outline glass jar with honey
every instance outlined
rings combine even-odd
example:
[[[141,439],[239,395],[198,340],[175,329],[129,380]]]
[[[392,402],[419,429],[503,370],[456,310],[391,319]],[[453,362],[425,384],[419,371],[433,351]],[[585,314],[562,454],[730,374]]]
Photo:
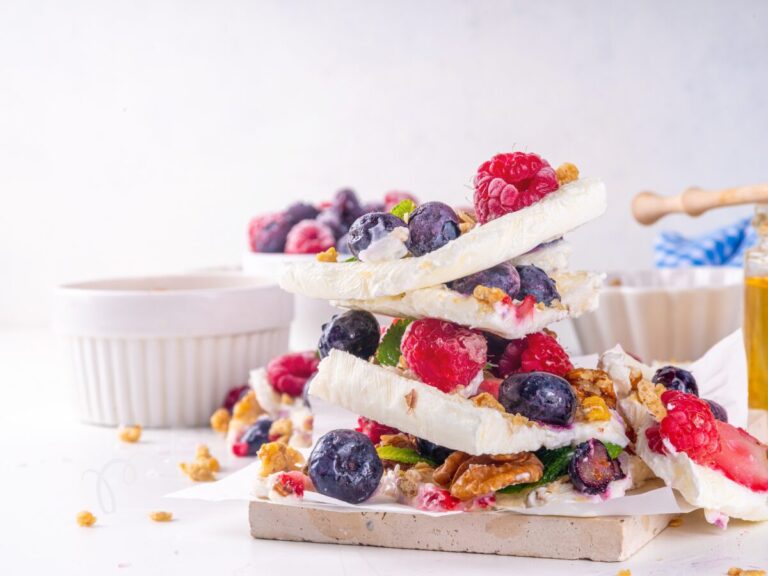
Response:
[[[759,236],[759,243],[745,254],[744,268],[745,272],[745,306],[744,329],[745,345],[748,363],[749,385],[749,406],[751,410],[768,411],[768,204],[757,204],[752,224]]]

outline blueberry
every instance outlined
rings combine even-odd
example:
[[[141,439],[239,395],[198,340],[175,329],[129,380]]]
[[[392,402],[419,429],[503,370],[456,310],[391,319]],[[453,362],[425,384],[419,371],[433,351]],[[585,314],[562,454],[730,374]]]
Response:
[[[368,202],[362,205],[361,209],[363,214],[374,212],[382,212],[386,211],[384,202],[371,201],[373,202]]]
[[[352,254],[348,244],[349,234],[347,233],[342,236],[336,241],[336,249],[338,256],[342,259],[346,259],[352,256]]]
[[[313,205],[305,203],[298,202],[288,207],[285,212],[285,216],[292,226],[303,220],[314,220],[319,215],[320,211]]]
[[[309,456],[308,473],[318,493],[350,503],[357,504],[366,500],[376,491],[383,473],[383,465],[371,440],[364,434],[350,430],[333,430],[321,437]]]
[[[337,241],[347,233],[349,226],[343,223],[343,218],[339,209],[334,207],[330,207],[325,209],[316,217],[316,221],[328,227],[332,232]]]
[[[382,238],[398,227],[406,228],[405,222],[401,219],[389,213],[383,212],[376,212],[363,215],[354,221],[349,230],[348,237],[348,242],[349,248],[353,255],[357,256],[373,242]]]
[[[251,223],[249,232],[250,236],[252,250],[256,252],[269,253],[283,253],[288,235],[294,224],[282,214],[279,215],[267,215],[255,218]]]
[[[269,431],[273,421],[267,417],[261,417],[254,424],[245,430],[239,438],[238,443],[245,446],[245,454],[238,454],[240,455],[255,456],[263,444],[269,442]]]
[[[407,246],[410,252],[415,256],[421,256],[427,253],[437,250],[449,242],[459,237],[460,233],[459,224],[459,218],[451,207],[441,202],[428,202],[419,206],[410,216],[408,223],[410,237]]]
[[[534,265],[524,265],[516,267],[520,280],[520,286],[517,296],[517,300],[522,300],[528,295],[532,295],[537,303],[551,304],[553,300],[559,300],[560,296],[557,290],[555,282],[541,269]]]
[[[350,189],[342,189],[336,193],[332,201],[332,205],[337,211],[341,218],[342,223],[348,228],[357,218],[363,214],[362,208],[355,192]]]
[[[576,490],[582,493],[593,495],[602,494],[607,490],[610,482],[624,478],[625,476],[618,459],[611,459],[605,446],[600,440],[592,439],[577,446],[568,467],[568,475]]]
[[[727,410],[720,404],[714,401],[710,400],[705,400],[710,407],[712,413],[715,419],[724,422],[728,423],[728,417]]]
[[[449,282],[447,285],[450,289],[466,295],[472,295],[475,287],[479,285],[494,288],[498,288],[502,290],[512,298],[515,298],[520,288],[520,277],[515,267],[509,263],[503,263],[486,270]]]
[[[351,310],[339,315],[334,316],[331,321],[323,325],[318,347],[321,358],[325,358],[329,354],[331,349],[339,349],[366,360],[375,353],[379,343],[380,335],[380,330],[378,322],[370,312]]]
[[[439,465],[442,464],[453,451],[453,450],[443,447],[423,439],[417,437],[417,449],[419,454],[434,461]]]
[[[520,414],[532,420],[543,423],[561,426],[566,426],[572,423],[576,409],[576,400],[573,390],[567,381],[560,377],[543,371],[509,375],[502,383],[499,390],[499,400],[507,412],[513,414]]]
[[[652,378],[653,384],[661,384],[669,390],[675,390],[699,396],[698,386],[694,377],[691,372],[675,366],[666,366],[659,369]]]

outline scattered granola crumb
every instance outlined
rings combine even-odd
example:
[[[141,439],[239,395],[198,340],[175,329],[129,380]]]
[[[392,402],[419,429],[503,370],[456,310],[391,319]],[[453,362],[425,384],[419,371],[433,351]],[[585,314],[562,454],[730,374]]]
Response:
[[[229,411],[223,407],[216,410],[210,417],[210,427],[216,432],[227,434],[231,417]]]
[[[758,569],[753,569],[743,570],[737,567],[732,567],[727,571],[728,576],[766,576],[766,571]]]
[[[270,441],[277,441],[285,443],[289,441],[293,431],[293,424],[290,418],[282,418],[274,421],[271,426],[268,432],[268,437]]]
[[[640,401],[654,416],[656,420],[660,422],[667,414],[666,410],[659,396],[666,390],[662,387],[660,388],[656,386],[650,381],[643,379],[637,383],[637,394]]]
[[[605,400],[599,396],[588,396],[582,401],[581,406],[587,421],[591,422],[602,421],[607,421],[611,419],[611,414]]]
[[[168,522],[172,520],[173,516],[172,512],[164,511],[153,511],[149,516],[152,521],[157,522]]]
[[[130,443],[134,443],[138,442],[140,438],[142,433],[142,429],[140,425],[134,425],[130,426],[123,426],[118,429],[118,438],[123,442]]]
[[[332,246],[323,252],[317,253],[316,258],[317,261],[322,262],[336,263],[338,256],[336,249]]]
[[[569,162],[565,162],[556,169],[556,174],[557,180],[560,186],[576,180],[579,178],[579,171],[576,165]]]
[[[189,477],[193,482],[205,482],[214,481],[215,477],[214,473],[206,464],[202,464],[196,461],[191,463],[180,463],[179,466],[183,473]]]
[[[418,395],[415,389],[411,389],[409,393],[407,393],[404,397],[406,403],[407,409],[407,414],[412,414],[416,406]]]
[[[632,570],[626,569],[621,569],[617,574],[617,576],[632,576],[631,571]]]
[[[255,391],[250,390],[240,398],[233,408],[233,418],[241,419],[250,423],[256,420],[259,415],[263,412],[256,398]]]
[[[473,297],[480,302],[489,306],[492,306],[497,303],[507,301],[511,304],[511,299],[508,294],[499,288],[493,287],[489,287],[481,285],[477,285],[473,291]]]
[[[76,517],[77,524],[82,527],[91,527],[96,523],[97,519],[90,511],[85,510],[78,513]]]
[[[289,472],[299,470],[304,466],[305,460],[301,453],[286,444],[279,442],[270,442],[262,445],[257,454],[261,464],[261,469],[260,473],[261,477],[266,477],[275,472]]]
[[[199,444],[196,448],[195,462],[198,464],[207,468],[214,473],[220,471],[220,465],[217,459],[213,457],[207,445],[203,444]]]
[[[669,523],[669,527],[675,528],[681,526],[683,523],[683,518],[681,517],[674,517]]]

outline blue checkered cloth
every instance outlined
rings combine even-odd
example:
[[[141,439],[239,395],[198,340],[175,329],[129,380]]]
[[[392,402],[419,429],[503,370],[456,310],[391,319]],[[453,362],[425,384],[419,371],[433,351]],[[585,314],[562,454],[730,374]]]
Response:
[[[698,266],[727,266],[742,267],[744,252],[757,243],[757,234],[751,226],[751,218],[748,217],[726,227],[695,237],[687,237],[677,232],[663,231],[656,239],[654,245],[655,266],[659,268],[676,268]]]

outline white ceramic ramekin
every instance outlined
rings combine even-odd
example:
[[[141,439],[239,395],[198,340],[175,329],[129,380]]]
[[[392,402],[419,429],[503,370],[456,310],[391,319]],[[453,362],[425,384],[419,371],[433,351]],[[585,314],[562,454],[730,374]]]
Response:
[[[689,361],[699,358],[712,346],[741,326],[743,303],[743,273],[742,269],[698,267],[695,268],[610,273],[601,294],[599,309],[573,321],[583,353],[599,353],[619,343],[626,349],[646,361]]]
[[[206,425],[211,414],[231,387],[247,383],[250,369],[263,365],[288,349],[289,328],[293,315],[293,300],[269,280],[224,273],[99,280],[65,285],[56,290],[54,312],[54,330],[62,335],[81,420],[101,425],[138,424],[147,427],[188,427]]]
[[[330,305],[327,301],[296,295],[293,297],[295,305],[295,315],[291,327],[290,346],[292,350],[309,350],[317,348],[318,341],[320,337],[322,324],[328,322],[334,314],[338,314],[340,310]],[[276,282],[286,264],[314,261],[316,255],[259,253],[245,252],[242,259],[243,274],[271,278]]]

